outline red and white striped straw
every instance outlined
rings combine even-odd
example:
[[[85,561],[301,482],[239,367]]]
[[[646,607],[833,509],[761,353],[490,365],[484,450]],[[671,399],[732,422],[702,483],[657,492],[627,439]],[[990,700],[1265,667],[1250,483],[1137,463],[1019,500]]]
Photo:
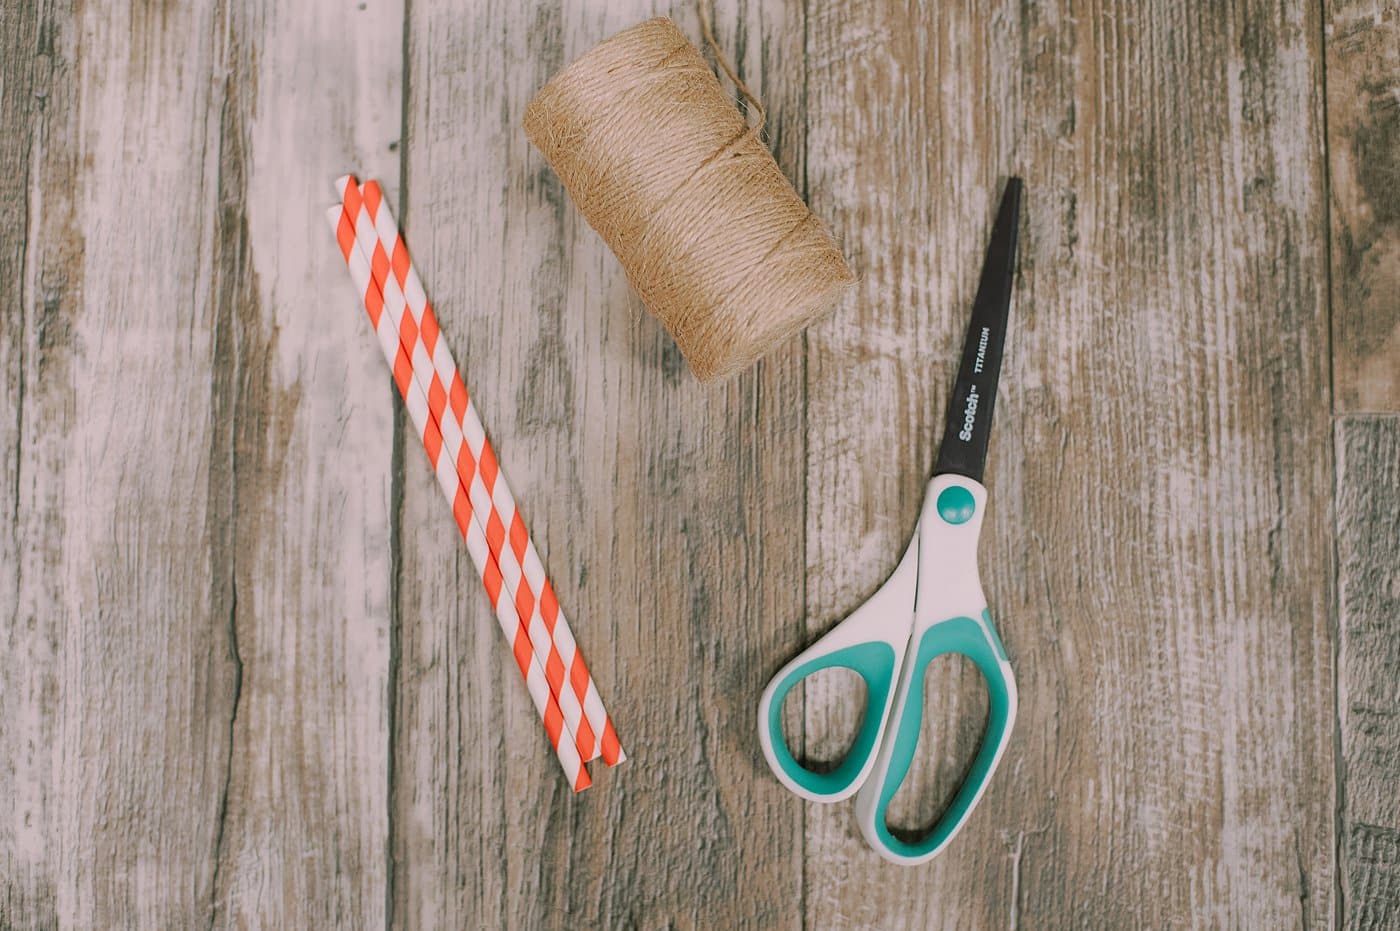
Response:
[[[524,524],[454,360],[446,344],[409,254],[377,182],[364,184],[355,233],[363,246],[374,236],[378,244],[370,246],[372,274],[381,285],[387,307],[397,310],[402,298],[413,322],[399,331],[407,337],[414,369],[427,383],[424,387],[430,399],[438,396],[442,405],[434,409],[441,419],[444,441],[455,444],[455,434],[462,434],[468,453],[480,467],[463,476],[475,512],[487,516],[486,538],[522,618],[529,617],[530,640],[538,654],[545,657],[546,674],[586,761],[600,755],[610,767],[626,760],[617,735],[544,570],[535,545]],[[354,206],[353,182],[348,177],[336,183],[347,206]],[[447,425],[455,418],[461,423],[457,430]],[[366,217],[374,232],[364,229]]]
[[[343,178],[339,182],[346,214],[352,219],[358,249],[368,258],[373,282],[382,297],[382,313],[388,320],[389,332],[397,334],[399,351],[411,364],[411,377],[427,401],[431,420],[442,436],[436,455],[455,465],[461,481],[460,501],[453,500],[454,508],[465,508],[481,526],[490,551],[491,564],[501,577],[496,586],[504,585],[506,597],[514,603],[522,623],[512,643],[519,659],[533,655],[544,665],[551,692],[559,703],[570,736],[585,761],[596,755],[596,742],[583,716],[581,701],[551,672],[547,658],[556,653],[547,628],[532,612],[536,611],[520,593],[519,568],[501,553],[500,541],[505,523],[497,524],[485,478],[495,470],[493,454],[482,433],[476,442],[468,442],[452,412],[447,410],[453,380],[439,378],[430,354],[446,344],[437,332],[425,333],[407,309],[406,301],[394,275],[389,274],[387,254],[380,246],[373,223],[353,179]],[[457,394],[465,396],[464,386]]]
[[[512,644],[519,642],[524,625],[512,600],[499,597],[502,589],[500,573],[478,521],[473,520],[454,463],[441,454],[441,434],[431,418],[426,397],[411,376],[411,365],[383,308],[382,295],[373,280],[368,260],[357,246],[352,225],[343,205],[327,210],[327,220],[335,234],[355,286],[359,290],[385,356],[412,420],[427,449],[440,485],[453,507],[454,517],[486,587],[503,633]],[[514,652],[529,694],[546,727],[546,732],[572,788],[577,792],[592,785],[572,734],[567,732],[562,711],[550,688],[542,663],[531,653],[523,655],[518,649]]]

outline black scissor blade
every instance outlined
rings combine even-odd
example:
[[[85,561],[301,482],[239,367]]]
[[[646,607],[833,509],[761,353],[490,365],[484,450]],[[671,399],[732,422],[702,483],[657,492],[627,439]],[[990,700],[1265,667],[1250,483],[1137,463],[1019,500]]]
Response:
[[[1015,263],[1022,183],[1020,178],[1008,179],[996,217],[968,329],[958,375],[950,403],[944,437],[935,468],[935,474],[956,473],[980,482],[983,478],[992,417],[1007,326]]]

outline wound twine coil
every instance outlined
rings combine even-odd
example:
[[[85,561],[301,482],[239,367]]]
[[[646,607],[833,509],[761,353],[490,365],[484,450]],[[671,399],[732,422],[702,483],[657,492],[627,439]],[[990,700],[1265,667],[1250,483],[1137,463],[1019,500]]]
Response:
[[[832,236],[802,201],[760,138],[760,126],[749,127],[700,53],[668,18],[656,18],[629,28],[598,45],[549,81],[530,102],[524,118],[525,132],[559,176],[580,211],[614,253],[643,302],[671,333],[698,379],[723,377],[747,367],[775,345],[830,311],[854,279]]]

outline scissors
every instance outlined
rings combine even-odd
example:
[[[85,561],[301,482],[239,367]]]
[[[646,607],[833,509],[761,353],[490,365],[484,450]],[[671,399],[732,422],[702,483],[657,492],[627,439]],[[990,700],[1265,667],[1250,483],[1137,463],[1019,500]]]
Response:
[[[966,822],[1005,751],[1017,708],[1017,692],[1008,658],[993,625],[979,578],[976,551],[988,497],[982,481],[1010,304],[1022,183],[1011,177],[1001,199],[972,312],[940,450],[913,538],[893,574],[871,598],[777,673],[763,693],[759,709],[760,740],[770,767],[787,789],[808,800],[834,803],[855,794],[858,825],[869,844],[885,859],[907,865],[925,862],[942,851]],[[907,775],[914,755],[923,717],[925,670],[933,658],[958,653],[970,659],[986,680],[989,698],[988,725],[967,777],[944,812],[921,838],[910,840],[895,836],[886,824],[888,805]],[[781,728],[781,706],[790,689],[805,677],[833,666],[851,669],[862,677],[868,691],[866,714],[849,752],[833,771],[820,773],[802,766],[789,750]]]

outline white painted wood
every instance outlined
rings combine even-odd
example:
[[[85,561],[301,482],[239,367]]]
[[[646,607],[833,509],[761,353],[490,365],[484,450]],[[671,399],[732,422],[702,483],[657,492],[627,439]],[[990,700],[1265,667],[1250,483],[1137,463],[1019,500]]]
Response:
[[[4,630],[0,661],[0,759],[2,924],[9,926],[154,927],[208,922],[235,675],[226,646],[230,604],[222,576],[224,501],[213,493],[223,465],[213,460],[214,255],[218,121],[208,119],[219,89],[210,78],[223,58],[215,4],[194,1],[161,11],[148,6],[78,7],[59,2],[16,13],[19,43],[7,47],[4,88],[7,110],[19,94],[32,109],[25,128],[5,126],[6,147],[22,147],[23,156],[4,165],[23,174],[5,193],[20,200],[24,239],[19,263],[6,278],[7,430],[16,464],[5,493],[15,508],[5,527],[5,575],[13,587],[0,609]]]
[[[390,623],[393,556],[391,545],[393,392],[364,311],[321,215],[336,198],[332,180],[350,169],[372,177],[397,173],[400,128],[401,9],[391,4],[317,3],[251,3],[232,7],[227,28],[229,78],[220,108],[218,260],[214,284],[217,369],[214,412],[231,469],[228,536],[233,635],[242,676],[231,726],[233,745],[220,841],[215,923],[228,926],[369,927],[382,924],[388,903]]]
[[[45,7],[24,11],[5,56],[7,109],[21,99],[31,110],[6,145],[6,169],[20,171],[21,252],[9,278],[22,286],[5,331],[7,485],[5,639],[0,729],[5,817],[0,925],[159,927],[207,925],[365,926],[383,918],[386,895],[390,411],[388,389],[316,209],[331,199],[330,179],[349,164],[396,166],[400,12],[367,14],[359,31],[344,23],[345,4],[324,2],[275,11],[217,5]]]

